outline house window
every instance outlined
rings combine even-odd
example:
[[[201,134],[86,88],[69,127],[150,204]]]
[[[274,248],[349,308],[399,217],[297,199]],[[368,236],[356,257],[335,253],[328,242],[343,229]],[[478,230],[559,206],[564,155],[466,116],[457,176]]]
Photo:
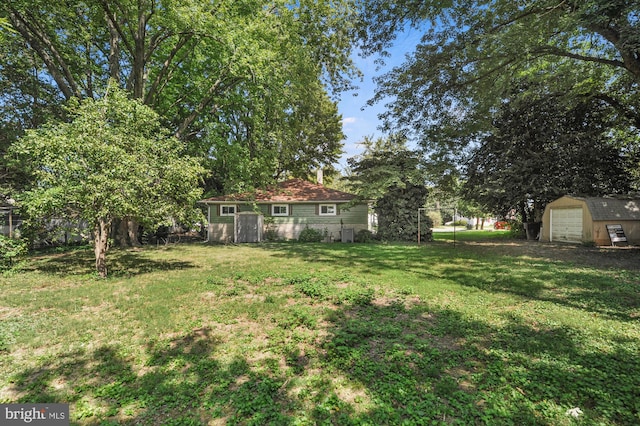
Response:
[[[272,205],[272,216],[288,216],[289,214],[289,210],[288,205]]]
[[[324,216],[335,216],[337,213],[337,209],[336,204],[320,204],[319,209],[319,215]]]
[[[236,206],[234,205],[221,205],[220,208],[220,216],[234,216],[236,212]]]

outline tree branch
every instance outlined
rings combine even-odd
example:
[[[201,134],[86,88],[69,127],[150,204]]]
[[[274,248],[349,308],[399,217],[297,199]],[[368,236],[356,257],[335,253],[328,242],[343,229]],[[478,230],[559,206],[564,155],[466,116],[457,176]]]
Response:
[[[616,67],[626,68],[625,63],[621,61],[595,57],[578,54],[572,52],[566,51],[554,46],[542,46],[538,48],[533,50],[533,53],[538,53],[550,55],[557,56],[565,57],[582,61],[589,62],[599,63]]]
[[[145,104],[150,105],[158,90],[162,81],[170,74],[169,71],[171,65],[175,57],[182,48],[192,39],[193,35],[188,33],[185,37],[181,37],[171,51],[163,63],[161,70],[158,73],[148,92],[145,97]]]
[[[147,16],[144,12],[142,1],[138,0],[137,23],[137,27],[134,36],[135,49],[132,62],[133,90],[133,97],[136,99],[142,99],[144,94],[145,74],[146,59],[145,52],[145,48]]]
[[[99,0],[100,3],[106,15],[106,17],[110,24],[110,28],[112,27],[117,32],[120,37],[120,39],[125,46],[125,48],[133,58],[134,50],[124,33],[122,26],[118,22],[115,15],[115,12],[111,10],[110,6],[110,2],[106,0]],[[122,9],[119,3],[116,4],[120,10]],[[125,17],[125,13],[121,10],[121,12]]]
[[[640,116],[634,111],[627,108],[625,104],[620,101],[616,98],[608,94],[602,93],[594,93],[593,97],[602,101],[608,104],[616,110],[622,112],[623,116],[630,120],[636,128],[640,129]]]
[[[108,56],[109,70],[109,74],[112,79],[119,81],[120,79],[120,53],[119,40],[121,39],[117,28],[114,24],[112,18],[107,18],[107,24],[109,31],[109,51]]]
[[[9,14],[11,20],[14,27],[33,48],[38,55],[43,61],[58,87],[62,92],[67,100],[74,96],[80,98],[82,97],[74,78],[65,62],[49,38],[37,28],[28,24],[28,20],[23,17],[17,10],[11,8]]]
[[[183,121],[179,126],[175,134],[175,136],[179,139],[183,136],[184,132],[195,120],[200,114],[213,100],[218,90],[224,83],[228,83],[227,87],[231,88],[242,81],[242,78],[236,77],[227,79],[224,73],[211,85],[199,103],[187,117]]]
[[[455,83],[452,85],[460,87],[469,85],[477,82],[487,78],[499,71],[507,67],[517,61],[513,58],[509,58],[509,60],[501,63],[497,66],[490,69],[486,72],[470,80],[465,81],[456,85]]]
[[[628,50],[624,45],[625,40],[622,39],[620,31],[613,28],[600,26],[598,25],[592,24],[587,26],[588,29],[602,36],[606,40],[610,42],[618,51],[622,57],[623,61],[618,61],[623,65],[620,65],[634,75],[637,79],[640,78],[640,63],[638,51]]]

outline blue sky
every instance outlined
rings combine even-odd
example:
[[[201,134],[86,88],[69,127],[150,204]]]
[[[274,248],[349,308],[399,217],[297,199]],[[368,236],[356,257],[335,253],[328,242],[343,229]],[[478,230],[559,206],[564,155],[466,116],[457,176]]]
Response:
[[[364,75],[363,80],[354,82],[359,88],[341,95],[341,99],[338,104],[339,112],[342,116],[343,131],[346,136],[344,143],[344,153],[336,167],[340,170],[346,167],[346,159],[363,152],[358,143],[366,136],[372,136],[376,138],[384,134],[378,129],[380,122],[377,115],[384,111],[384,104],[380,103],[373,106],[366,106],[367,101],[373,97],[376,86],[373,81],[374,77],[385,73],[403,62],[407,53],[412,53],[420,38],[420,33],[415,30],[408,30],[399,36],[390,51],[391,56],[386,58],[384,68],[375,63],[376,57],[360,58],[357,54],[353,55],[354,60]]]

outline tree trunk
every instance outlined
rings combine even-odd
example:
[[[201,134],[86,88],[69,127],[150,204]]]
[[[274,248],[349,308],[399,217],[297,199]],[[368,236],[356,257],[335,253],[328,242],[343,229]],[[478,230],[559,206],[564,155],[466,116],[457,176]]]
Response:
[[[113,232],[114,242],[116,246],[125,248],[130,247],[137,247],[141,245],[140,242],[139,224],[136,220],[126,217],[124,218],[114,220],[112,232]]]
[[[96,270],[101,278],[107,278],[106,253],[108,246],[108,241],[110,222],[104,219],[99,219],[94,226],[94,247]]]
[[[120,81],[120,56],[119,35],[117,29],[115,25],[111,19],[106,20],[109,30],[110,37],[108,61],[109,63],[109,71],[110,77],[116,81]]]
[[[140,3],[138,6],[138,25],[137,30],[134,34],[134,52],[133,63],[131,72],[133,77],[133,99],[143,99],[145,82],[145,67],[146,65],[145,50],[147,17],[145,14],[145,10]]]
[[[128,238],[130,246],[134,247],[138,247],[141,245],[139,241],[139,224],[136,220],[132,219],[126,220]]]
[[[113,235],[114,245],[120,247],[129,247],[128,240],[128,234],[127,219],[114,219],[113,224],[112,231]]]
[[[530,222],[530,219],[527,210],[526,202],[521,202],[519,206],[520,211],[522,218],[521,217],[522,223],[524,223]]]
[[[527,241],[528,240],[537,240],[539,237],[541,226],[541,222],[529,222],[523,224],[525,231]]]

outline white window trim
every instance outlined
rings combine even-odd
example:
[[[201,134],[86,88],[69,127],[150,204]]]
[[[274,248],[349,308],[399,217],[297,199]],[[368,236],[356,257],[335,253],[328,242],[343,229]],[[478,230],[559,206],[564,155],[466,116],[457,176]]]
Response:
[[[287,204],[274,204],[272,205],[271,206],[271,215],[274,216],[289,216],[289,205]],[[275,213],[275,207],[284,207],[285,209],[285,213]]]
[[[337,205],[335,204],[320,204],[318,210],[319,215],[322,216],[336,216],[337,214]],[[323,206],[330,207],[333,209],[333,212],[329,212],[325,213],[322,212],[322,208]]]
[[[237,207],[236,205],[228,204],[223,204],[225,205],[220,205],[220,215],[221,217],[228,216],[235,216],[235,215],[237,211]],[[223,209],[226,207],[232,207],[233,209],[233,213],[223,213]]]

